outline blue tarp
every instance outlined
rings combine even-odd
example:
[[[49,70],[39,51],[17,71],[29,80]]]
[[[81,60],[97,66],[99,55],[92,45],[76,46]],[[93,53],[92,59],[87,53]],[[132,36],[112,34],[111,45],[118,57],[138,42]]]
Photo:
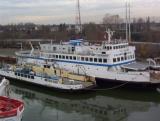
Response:
[[[71,45],[78,46],[83,42],[83,39],[77,39],[75,40],[70,40],[69,42]]]

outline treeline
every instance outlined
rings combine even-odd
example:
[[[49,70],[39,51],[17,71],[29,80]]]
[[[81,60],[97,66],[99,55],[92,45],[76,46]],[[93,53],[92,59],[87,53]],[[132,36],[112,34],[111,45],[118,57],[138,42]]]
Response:
[[[73,24],[67,24],[63,23],[58,25],[38,25],[31,23],[25,23],[6,25],[0,25],[0,40],[9,39],[51,39],[59,41],[62,40],[66,40],[81,37],[90,41],[95,42],[104,41],[105,39],[104,37],[106,28],[109,28],[116,32],[115,33],[114,38],[125,38],[125,32],[126,27],[125,20],[123,19],[118,15],[114,15],[106,14],[103,19],[102,23],[100,24],[96,24],[93,22],[87,23],[82,25],[82,29],[83,28],[81,33],[77,33],[77,26]],[[148,17],[145,19],[139,18],[131,20],[131,23],[132,41],[155,42],[159,42],[160,34],[160,23],[153,21]]]

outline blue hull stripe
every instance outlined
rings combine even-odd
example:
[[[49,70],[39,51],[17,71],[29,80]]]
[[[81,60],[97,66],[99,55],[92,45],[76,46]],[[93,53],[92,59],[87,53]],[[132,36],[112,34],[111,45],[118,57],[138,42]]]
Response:
[[[53,59],[54,61],[59,62],[71,63],[76,64],[90,65],[97,66],[102,66],[106,67],[119,66],[125,64],[132,63],[130,62],[135,62],[135,60],[133,60],[121,63],[113,64],[102,64],[104,63],[101,64],[93,63],[81,62],[75,61],[61,60]],[[42,58],[38,57],[40,58],[34,57],[23,57],[25,58],[29,58],[39,60],[44,60],[44,61],[49,59]]]

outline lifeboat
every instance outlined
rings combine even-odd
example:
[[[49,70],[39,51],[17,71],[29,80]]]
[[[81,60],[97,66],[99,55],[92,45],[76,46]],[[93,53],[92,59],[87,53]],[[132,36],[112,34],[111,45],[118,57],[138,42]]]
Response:
[[[10,97],[0,95],[0,121],[20,121],[22,120],[22,116],[24,109],[24,103],[21,101],[14,99],[8,98]],[[1,89],[2,87],[5,88],[3,87],[8,85],[5,85],[9,83],[4,83],[9,81],[5,79],[3,79],[0,85],[1,85],[0,88]],[[5,89],[4,89],[5,91],[7,90]],[[3,91],[2,89],[1,91]]]
[[[8,120],[17,121],[21,121],[22,117],[22,115],[24,108],[24,103],[20,101],[13,99],[11,99],[7,97],[0,96],[0,120],[2,119],[4,121],[10,121]]]

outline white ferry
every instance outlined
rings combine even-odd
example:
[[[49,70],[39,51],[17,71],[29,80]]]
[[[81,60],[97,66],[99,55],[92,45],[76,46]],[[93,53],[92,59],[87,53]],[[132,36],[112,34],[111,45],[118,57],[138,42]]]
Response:
[[[112,39],[113,33],[113,32],[108,29],[108,31],[106,31],[108,35],[108,41],[102,42],[102,44],[100,45],[92,45],[88,43],[81,39],[77,40],[71,40],[68,42],[66,42],[58,44],[51,44],[53,43],[45,44],[40,44],[40,50],[34,51],[34,50],[33,46],[31,51],[21,51],[16,53],[17,59],[19,64],[32,63],[41,65],[46,63],[49,64],[53,64],[60,68],[65,69],[71,72],[79,74],[91,76],[96,78],[96,81],[97,85],[102,86],[107,86],[111,84],[123,84],[133,86],[133,83],[137,85],[133,87],[139,87],[139,85],[152,87],[153,86],[159,86],[160,82],[160,79],[154,78],[153,73],[147,70],[148,66],[146,66],[142,64],[136,62],[135,55],[135,48],[134,46],[130,46],[127,40],[119,39]],[[155,74],[159,74],[159,72]]]
[[[18,100],[12,99],[11,99],[8,97],[6,97],[7,93],[6,90],[7,92],[7,88],[9,84],[9,81],[4,78],[1,82],[0,85],[0,121],[21,121],[22,119],[22,117],[24,109],[24,103]]]

